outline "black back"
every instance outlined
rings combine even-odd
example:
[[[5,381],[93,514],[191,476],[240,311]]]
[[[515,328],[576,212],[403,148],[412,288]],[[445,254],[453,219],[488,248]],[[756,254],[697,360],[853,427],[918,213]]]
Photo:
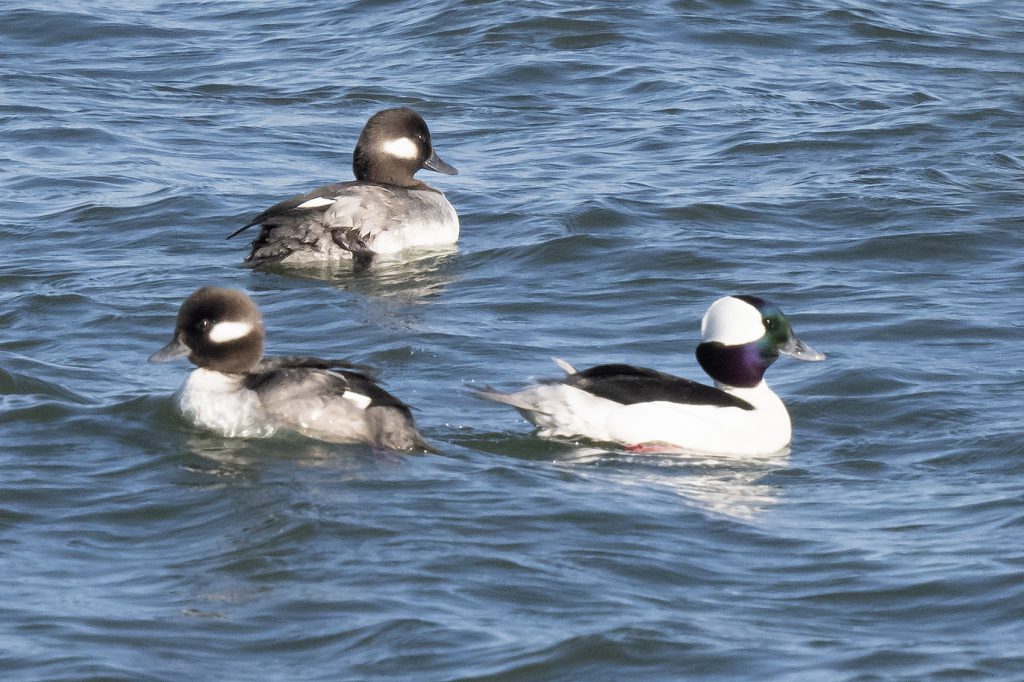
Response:
[[[656,401],[662,401],[686,404],[725,407],[736,407],[746,410],[754,409],[751,404],[718,388],[650,369],[624,364],[604,364],[581,371],[564,378],[564,383],[600,397],[625,405]]]

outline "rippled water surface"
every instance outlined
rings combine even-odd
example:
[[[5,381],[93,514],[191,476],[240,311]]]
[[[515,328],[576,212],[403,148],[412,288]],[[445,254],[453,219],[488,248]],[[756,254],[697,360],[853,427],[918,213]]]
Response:
[[[643,5],[439,0],[425,3],[71,2],[7,2],[0,11],[0,237],[5,249],[0,285],[0,671],[5,679],[1019,679],[1024,666],[1024,428],[1024,236],[1024,11],[1017,2],[676,1]],[[723,293],[760,293],[784,308],[801,337],[830,356],[826,364],[779,362],[768,375],[795,421],[791,452],[755,461],[630,454],[593,444],[540,441],[516,412],[472,399],[467,383],[510,387],[556,373],[551,354],[581,365],[622,360],[700,379],[693,353],[706,305]],[[407,456],[291,438],[229,441],[194,428],[177,415],[172,395],[188,373],[185,365],[147,365],[146,356],[167,341],[179,302],[201,283],[246,289],[265,311],[271,353],[345,356],[379,367],[388,388],[417,407],[416,420],[439,453]],[[464,233],[458,249],[401,266],[320,278],[239,268],[247,244],[223,238],[260,208],[328,181],[348,180],[354,139],[370,113],[394,105],[414,106],[429,122],[439,154],[462,171],[456,178],[424,173],[459,209]]]

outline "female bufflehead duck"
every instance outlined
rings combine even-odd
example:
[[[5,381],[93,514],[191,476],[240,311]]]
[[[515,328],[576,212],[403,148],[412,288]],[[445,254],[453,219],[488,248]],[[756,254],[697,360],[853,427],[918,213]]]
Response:
[[[459,221],[456,212],[443,193],[414,178],[416,172],[422,168],[456,176],[457,169],[442,160],[433,149],[427,124],[419,114],[407,107],[379,111],[369,119],[362,131],[353,154],[353,169],[356,180],[328,185],[283,201],[262,212],[227,238],[232,238],[255,224],[262,226],[243,265],[253,267],[271,263],[308,264],[352,260],[358,266],[367,266],[375,255],[390,255],[411,247],[436,247],[454,244],[459,236]]]
[[[415,429],[409,406],[379,387],[361,366],[342,361],[291,357],[263,358],[264,329],[260,313],[251,299],[239,290],[203,286],[186,299],[178,312],[173,339],[148,359],[155,363],[186,356],[199,368],[192,372],[178,395],[182,411],[196,423],[231,437],[266,437],[282,428],[328,442],[347,443],[358,442],[398,450],[431,449]]]
[[[716,382],[715,388],[649,369],[622,364],[607,364],[580,371],[560,359],[554,361],[568,374],[564,379],[548,381],[514,393],[503,393],[488,387],[476,392],[479,397],[513,406],[537,427],[540,436],[573,438],[580,437],[623,444],[638,450],[654,450],[649,444],[662,444],[708,454],[761,455],[777,453],[788,445],[791,438],[791,421],[783,403],[762,378],[766,370],[782,353],[802,360],[821,361],[826,357],[795,338],[787,318],[775,305],[755,296],[726,296],[712,303],[702,321],[702,342],[695,351],[699,364]]]

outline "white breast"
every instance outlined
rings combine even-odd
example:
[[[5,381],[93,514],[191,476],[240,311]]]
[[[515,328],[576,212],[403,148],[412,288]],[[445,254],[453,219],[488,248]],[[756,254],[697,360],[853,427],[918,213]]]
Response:
[[[195,423],[230,437],[263,437],[271,435],[276,429],[269,422],[256,393],[245,388],[239,376],[226,374],[199,368],[190,374],[179,394],[179,405],[183,413]]]

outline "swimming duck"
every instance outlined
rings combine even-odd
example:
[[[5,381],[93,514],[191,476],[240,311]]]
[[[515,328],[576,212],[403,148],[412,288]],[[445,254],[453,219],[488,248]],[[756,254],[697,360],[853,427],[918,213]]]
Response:
[[[441,159],[433,149],[430,133],[424,119],[410,108],[393,108],[377,112],[368,120],[359,137],[353,156],[354,181],[331,184],[282,201],[262,212],[227,238],[235,237],[256,224],[262,227],[242,265],[254,267],[275,263],[303,265],[351,261],[358,267],[366,267],[377,256],[392,256],[406,249],[440,247],[456,243],[459,235],[459,220],[455,210],[443,193],[413,177],[422,168],[455,176],[458,170]]]
[[[658,451],[663,445],[700,453],[754,456],[772,454],[784,449],[791,441],[791,422],[785,406],[763,379],[765,371],[781,354],[807,361],[822,361],[826,357],[796,338],[785,315],[776,305],[756,296],[740,295],[719,298],[709,307],[702,321],[702,342],[696,349],[697,362],[715,382],[714,387],[650,369],[624,364],[604,364],[580,371],[561,359],[554,359],[567,375],[559,380],[549,380],[509,394],[488,387],[475,391],[478,397],[512,406],[537,427],[539,435],[547,437],[581,438],[618,443],[637,451]]]
[[[267,437],[280,430],[290,430],[315,439],[339,443],[364,443],[397,450],[431,450],[415,429],[409,406],[377,385],[366,367],[344,361],[302,357],[263,357],[264,325],[255,303],[245,293],[228,288],[202,287],[189,296],[179,308],[172,341],[149,357],[150,362],[161,362],[187,356],[196,367],[177,396],[181,411],[195,423],[230,437]]]

